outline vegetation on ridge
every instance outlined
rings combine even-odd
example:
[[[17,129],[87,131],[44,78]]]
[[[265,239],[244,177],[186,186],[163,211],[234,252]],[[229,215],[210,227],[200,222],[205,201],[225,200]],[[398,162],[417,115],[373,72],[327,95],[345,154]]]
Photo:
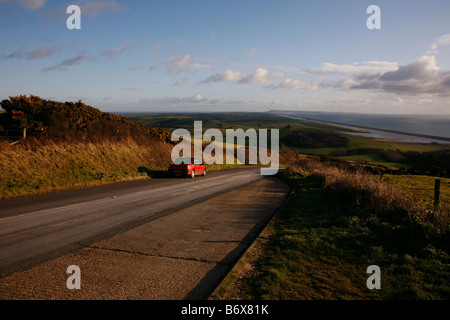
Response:
[[[7,140],[0,141],[0,198],[6,198],[53,191],[147,178],[165,171],[170,161],[170,153],[173,145],[170,141],[170,133],[166,130],[133,122],[127,118],[104,112],[80,102],[58,102],[47,100],[31,95],[30,97],[20,96],[1,101],[1,106],[6,111],[0,114],[0,130],[20,130],[27,127],[27,138],[12,146]]]
[[[138,142],[142,140],[146,142],[151,138],[165,142],[170,142],[170,133],[166,130],[134,122],[127,118],[104,112],[80,102],[57,102],[49,100],[45,100],[33,95],[29,97],[22,95],[17,97],[12,97],[8,100],[3,100],[0,105],[6,112],[0,114],[0,130],[16,130],[26,128],[29,136],[39,138],[41,142],[45,139],[55,142],[89,142],[118,141],[131,138]]]

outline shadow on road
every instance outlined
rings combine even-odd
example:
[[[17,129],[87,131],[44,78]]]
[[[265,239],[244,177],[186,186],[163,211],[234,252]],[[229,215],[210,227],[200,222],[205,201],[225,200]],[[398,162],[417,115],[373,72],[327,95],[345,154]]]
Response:
[[[138,172],[142,173],[146,173],[148,177],[153,178],[170,178],[172,177],[167,170],[151,170],[146,167],[142,166],[138,168]]]

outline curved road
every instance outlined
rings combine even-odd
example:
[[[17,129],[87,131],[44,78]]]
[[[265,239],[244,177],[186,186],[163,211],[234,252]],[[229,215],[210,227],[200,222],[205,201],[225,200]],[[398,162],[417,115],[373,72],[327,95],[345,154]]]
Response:
[[[0,201],[0,254],[1,260],[0,299],[45,299],[137,299],[141,300],[180,299],[206,299],[254,240],[283,202],[289,189],[282,181],[273,177],[262,177],[258,168],[241,168],[214,172],[198,179],[157,179],[91,188],[4,201]],[[66,270],[71,265],[79,266],[81,273],[81,290],[70,290],[66,284],[68,277]]]
[[[261,179],[259,168],[236,169],[212,172],[205,177],[178,179],[154,179],[108,186],[62,192],[25,198],[0,201],[0,277],[50,258],[67,253],[83,244],[84,245],[98,241],[119,232],[126,230],[201,201]]]

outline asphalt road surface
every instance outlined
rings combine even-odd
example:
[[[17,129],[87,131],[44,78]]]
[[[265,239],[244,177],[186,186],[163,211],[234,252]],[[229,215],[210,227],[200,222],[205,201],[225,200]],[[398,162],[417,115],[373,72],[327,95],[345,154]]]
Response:
[[[251,242],[255,234],[279,206],[289,188],[274,178],[261,177],[259,168],[213,171],[206,177],[179,179],[159,179],[57,193],[20,199],[0,201],[0,297],[6,299],[84,298],[89,299],[162,299],[205,298],[241,253]],[[64,281],[67,265],[90,265],[91,274],[84,273],[84,278],[90,278],[91,290],[80,290],[77,294],[69,293]],[[106,275],[124,276],[127,280],[113,279],[106,283],[102,280]],[[151,285],[152,290],[137,289],[135,283]],[[117,283],[122,283],[124,288],[114,292]],[[48,285],[59,276],[61,280],[58,284]],[[184,274],[178,281],[160,280],[168,277],[173,280]],[[153,270],[151,276],[147,273],[139,274],[144,270]],[[40,291],[35,286],[42,287]]]

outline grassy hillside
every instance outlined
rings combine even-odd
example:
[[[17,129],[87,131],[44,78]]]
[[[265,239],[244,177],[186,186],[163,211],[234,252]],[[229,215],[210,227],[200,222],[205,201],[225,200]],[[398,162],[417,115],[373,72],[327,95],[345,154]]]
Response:
[[[281,176],[293,187],[293,195],[271,223],[250,253],[241,261],[239,266],[212,299],[278,300],[377,299],[446,300],[450,298],[449,277],[450,212],[446,209],[438,213],[430,212],[420,196],[412,195],[388,181],[381,181],[379,177],[341,169],[331,164],[311,159],[303,159]],[[365,284],[369,276],[366,272],[369,265],[378,265],[381,270],[381,290],[369,290]],[[445,187],[445,196],[450,195]]]
[[[20,96],[1,101],[1,106],[6,111],[0,114],[1,130],[15,130],[27,127],[27,139],[13,145],[11,140],[0,141],[0,198],[5,198],[45,192],[146,178],[166,169],[169,163],[172,146],[169,132],[162,129],[136,123],[124,117],[106,113],[82,103],[60,102],[45,100],[35,96]]]
[[[208,128],[217,128],[225,132],[226,129],[275,128],[280,129],[281,165],[288,165],[297,160],[299,154],[307,154],[359,163],[374,167],[397,169],[404,168],[403,174],[407,173],[448,176],[450,172],[450,146],[427,144],[418,144],[378,141],[359,136],[346,134],[346,129],[334,125],[291,119],[268,113],[199,113],[177,114],[127,114],[123,116],[106,113],[80,102],[58,102],[42,99],[33,95],[13,97],[0,103],[5,112],[0,112],[0,130],[20,130],[27,127],[27,140],[13,147],[6,142],[0,144],[0,164],[4,168],[1,182],[2,198],[18,194],[40,192],[75,186],[112,182],[122,179],[131,179],[145,177],[145,173],[137,171],[139,167],[149,168],[145,172],[156,173],[170,161],[170,139],[171,131],[178,128],[193,129],[194,121],[201,119],[204,131]],[[220,169],[226,167],[215,165],[209,169]]]
[[[39,147],[31,149],[21,145],[9,146],[4,146],[0,154],[0,164],[2,168],[0,172],[0,198],[10,198],[10,197],[83,187],[147,178],[153,174],[157,175],[159,171],[166,170],[170,160],[171,145],[160,142],[156,142],[147,145],[138,143],[132,140],[117,142],[106,142],[71,144],[53,144],[47,143]]]
[[[126,117],[106,113],[80,102],[58,102],[42,99],[36,96],[20,96],[1,101],[4,112],[0,113],[0,130],[20,131],[27,127],[27,140],[0,140],[0,199],[39,193],[132,180],[166,176],[168,165],[171,161],[171,153],[173,144],[170,140],[171,135],[170,131],[146,124],[135,122]],[[297,155],[289,150],[282,150],[280,156],[282,164],[289,164],[297,159]],[[216,170],[238,166],[237,165],[209,165],[207,170]],[[178,118],[176,126],[186,121],[192,125],[194,117]],[[150,117],[152,124],[158,124],[162,119]],[[212,120],[211,125],[219,124]]]
[[[162,113],[154,114],[123,114],[134,121],[149,125],[156,126],[170,130],[178,128],[184,128],[189,130],[193,129],[194,121],[201,120],[204,128],[215,128],[219,129],[240,128],[245,130],[249,128],[280,128],[287,125],[292,122],[290,119],[282,118],[278,116],[265,113],[254,113],[250,112],[246,113],[233,112],[229,113],[185,113],[175,114],[171,113],[167,114]]]

